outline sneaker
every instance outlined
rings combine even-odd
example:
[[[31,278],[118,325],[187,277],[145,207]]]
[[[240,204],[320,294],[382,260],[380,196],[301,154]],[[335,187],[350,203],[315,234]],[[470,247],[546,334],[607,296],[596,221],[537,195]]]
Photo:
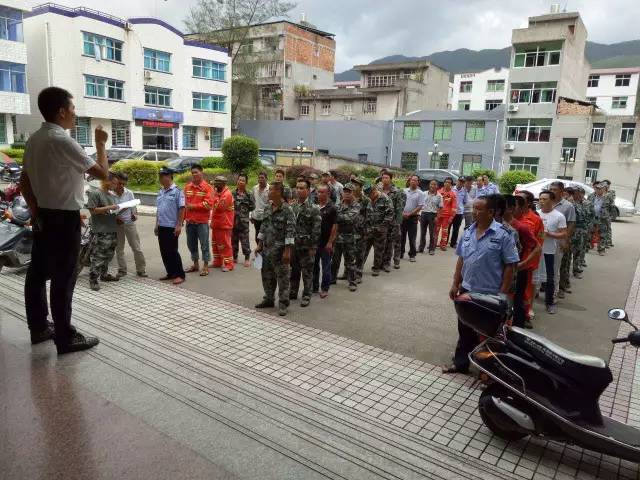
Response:
[[[372,270],[372,276],[376,277],[380,275],[380,274],[379,270]]]
[[[148,278],[148,274],[144,271],[140,271],[142,272],[137,272],[136,275],[141,278]]]
[[[225,265],[224,264],[221,268],[221,271],[224,272],[228,272],[230,271],[229,268]]]
[[[90,279],[90,286],[91,290],[95,291],[99,291],[101,287],[97,279]]]
[[[581,272],[574,272],[573,274],[574,278],[581,279],[583,278],[583,276]]]
[[[565,299],[565,291],[561,289],[558,291],[557,298],[561,299]]]
[[[119,271],[116,275],[117,278],[119,279],[123,277],[127,276],[127,272],[125,271]]]
[[[417,262],[416,261],[415,257],[410,257],[409,260],[409,262],[413,263]]]
[[[352,284],[350,285],[349,286],[349,291],[353,292],[357,291],[357,285],[353,284]]]
[[[119,278],[109,273],[106,274],[101,276],[100,279],[101,281],[106,282],[110,282],[119,281]]]
[[[394,263],[394,269],[400,269],[400,263],[398,262],[399,263]]]
[[[429,255],[435,255],[435,250],[429,250]]]
[[[363,281],[361,277],[359,277],[356,279],[356,283],[358,284],[361,284]]]
[[[275,306],[274,301],[270,301],[264,300],[258,304],[255,305],[255,308],[258,309],[268,308],[272,308]]]
[[[279,316],[286,316],[288,312],[287,309],[287,307],[281,306],[280,308],[279,306],[278,312]]]
[[[47,322],[47,326],[43,330],[36,332],[31,331],[30,336],[31,344],[33,345],[41,343],[49,340],[54,338],[55,333],[54,324],[51,322]]]
[[[300,302],[301,307],[307,307],[310,303],[310,299],[308,298],[302,298],[301,303]]]
[[[391,271],[391,269],[389,265],[385,265],[384,267],[383,265],[383,269],[386,273],[390,273]]]
[[[77,332],[75,332],[68,343],[56,345],[58,355],[80,351],[89,349],[99,344],[99,339],[95,337],[87,337]]]
[[[547,305],[546,308],[546,312],[549,314],[556,314],[557,312],[557,306],[554,304],[550,305]]]

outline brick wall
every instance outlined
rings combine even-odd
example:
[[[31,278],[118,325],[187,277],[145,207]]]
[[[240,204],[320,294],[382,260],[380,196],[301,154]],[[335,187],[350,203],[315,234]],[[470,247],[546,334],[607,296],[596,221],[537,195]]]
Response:
[[[335,41],[330,39],[299,28],[294,25],[287,24],[286,33],[285,56],[286,60],[323,69],[327,71],[333,72],[335,65]]]
[[[564,100],[566,99],[561,98],[558,103],[557,112],[558,115],[589,115],[593,114],[594,110],[594,106],[590,105],[585,105],[575,102],[571,102]]]

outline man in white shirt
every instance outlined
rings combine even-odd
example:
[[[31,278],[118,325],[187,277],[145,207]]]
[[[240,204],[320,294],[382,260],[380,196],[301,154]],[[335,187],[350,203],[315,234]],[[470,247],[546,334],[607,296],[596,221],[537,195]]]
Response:
[[[260,172],[258,175],[258,183],[254,186],[252,190],[255,203],[255,209],[250,212],[250,220],[254,227],[255,233],[255,241],[258,242],[258,236],[262,222],[264,218],[266,209],[270,207],[269,196],[269,186],[267,182],[267,176],[266,172]]]
[[[544,264],[546,272],[545,297],[545,302],[547,313],[554,314],[558,311],[554,299],[555,263],[560,260],[556,256],[558,247],[557,243],[567,237],[567,224],[565,216],[559,211],[554,209],[556,200],[554,192],[543,190],[539,195],[539,202],[540,208],[539,213],[544,225],[545,231],[545,237],[542,250],[544,259]]]
[[[95,131],[95,143],[97,151],[97,162],[90,158],[83,149],[65,130],[74,128],[76,116],[71,94],[66,90],[56,87],[47,87],[38,94],[38,107],[45,120],[40,129],[31,135],[27,143],[24,156],[24,167],[20,181],[23,194],[32,213],[33,233],[32,259],[25,281],[25,299],[27,322],[30,330],[32,345],[54,338],[58,355],[88,349],[98,344],[97,338],[83,336],[71,326],[71,304],[76,281],[75,271],[80,248],[80,211],[84,203],[84,174],[88,173],[96,178],[105,179],[109,175],[105,145],[108,135],[99,125]],[[46,294],[46,280],[51,279],[50,294],[52,325],[47,321],[48,309]]]
[[[146,263],[144,255],[141,248],[140,240],[136,225],[137,215],[137,209],[134,207],[121,210],[117,215],[117,241],[116,254],[118,265],[118,277],[123,277],[127,275],[127,266],[124,252],[125,240],[133,251],[136,268],[136,272],[139,277],[149,277],[146,273]],[[133,192],[126,188],[128,177],[124,172],[115,173],[117,184],[115,191],[117,203],[121,204],[135,199]]]

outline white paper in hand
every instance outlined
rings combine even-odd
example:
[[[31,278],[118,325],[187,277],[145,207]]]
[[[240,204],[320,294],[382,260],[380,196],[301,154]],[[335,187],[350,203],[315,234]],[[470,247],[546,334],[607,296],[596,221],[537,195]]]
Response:
[[[140,200],[138,199],[135,199],[128,201],[118,204],[118,212],[122,211],[123,209],[136,207],[140,204]]]
[[[263,261],[262,255],[259,252],[255,257],[254,262],[253,264],[255,269],[261,270]]]

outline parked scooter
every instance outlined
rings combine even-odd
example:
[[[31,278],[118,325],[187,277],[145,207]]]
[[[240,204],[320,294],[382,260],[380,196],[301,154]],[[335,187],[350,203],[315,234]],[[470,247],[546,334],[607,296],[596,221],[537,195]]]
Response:
[[[12,181],[4,190],[0,190],[0,201],[7,202],[11,203],[16,198],[21,195],[21,192],[19,183]]]
[[[22,196],[17,196],[9,205],[4,212],[2,221],[0,221],[0,272],[5,265],[11,268],[19,268],[28,266],[31,261],[31,251],[33,240],[32,228],[30,224],[31,214],[26,202]]]
[[[480,378],[487,386],[479,398],[479,411],[484,423],[494,434],[507,440],[517,440],[529,435],[534,435],[571,444],[634,462],[640,462],[640,430],[602,415],[597,400],[613,379],[611,371],[603,359],[569,351],[530,331],[506,324],[511,308],[503,296],[472,293],[465,293],[456,298],[455,307],[461,322],[487,338],[469,356],[471,363],[480,370]],[[609,311],[609,319],[628,322],[634,329],[626,338],[613,339],[614,343],[628,342],[635,347],[640,347],[640,332],[629,320],[624,310],[617,308]]]

